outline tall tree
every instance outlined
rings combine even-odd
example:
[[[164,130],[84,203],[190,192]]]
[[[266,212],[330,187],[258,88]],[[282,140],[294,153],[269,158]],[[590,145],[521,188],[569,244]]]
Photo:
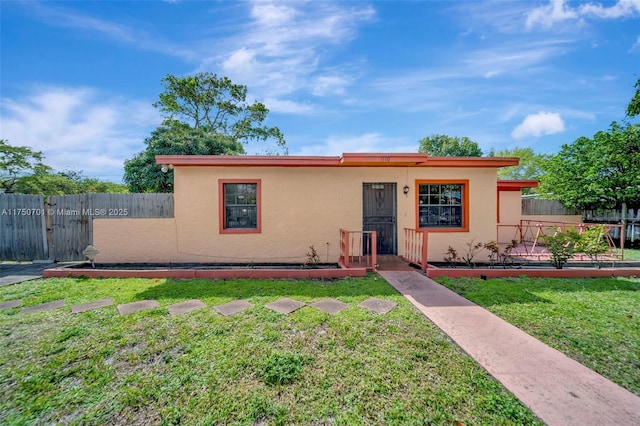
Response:
[[[41,194],[46,196],[57,195],[91,193],[127,193],[128,189],[126,185],[105,181],[101,181],[95,178],[88,178],[84,176],[81,171],[67,170],[60,172],[56,172],[50,166],[43,165],[36,168],[33,174],[20,177],[16,182],[15,187],[15,192],[23,194]]]
[[[156,155],[237,155],[245,153],[242,143],[224,135],[210,133],[201,128],[192,128],[186,124],[171,122],[154,130],[149,138],[145,140],[146,149],[125,162],[124,182],[128,184],[130,192],[173,192],[173,171],[169,170],[164,173],[154,160]]]
[[[549,198],[557,199],[567,206],[579,208],[611,208],[640,203],[640,124],[629,124],[624,127],[614,121],[608,131],[597,132],[593,138],[581,137],[572,143],[563,145],[560,151],[545,164],[545,173],[542,177],[539,191],[548,194]]]
[[[214,73],[204,72],[191,76],[179,77],[169,74],[162,81],[165,90],[159,96],[159,100],[153,105],[165,114],[165,124],[175,121],[179,121],[197,129],[203,128],[208,133],[219,134],[240,142],[246,142],[251,140],[264,141],[268,139],[274,139],[279,147],[284,148],[286,144],[281,131],[276,127],[269,127],[263,124],[267,117],[269,111],[264,104],[257,102],[250,104],[246,101],[247,86],[235,84],[227,77],[219,77]]]
[[[513,149],[506,149],[490,154],[491,156],[500,157],[515,157],[520,159],[519,165],[510,167],[502,168],[498,170],[498,178],[506,180],[532,180],[539,179],[545,173],[544,168],[545,162],[548,161],[550,156],[546,154],[538,154],[531,148],[521,148],[517,147]],[[531,188],[524,188],[527,190]]]
[[[628,117],[634,117],[640,115],[640,79],[639,77],[635,85],[636,90],[635,94],[632,98],[627,108],[626,113]]]
[[[0,139],[0,187],[4,192],[11,193],[15,191],[15,186],[18,180],[22,177],[33,173],[37,170],[47,166],[42,163],[43,157],[41,152],[33,150],[26,146],[13,146],[9,144],[7,140]]]
[[[43,166],[38,168],[30,175],[21,177],[16,183],[15,188],[15,193],[30,194],[41,194],[47,196],[53,195],[76,194],[83,193],[82,177],[81,173],[74,171],[55,172],[48,166]]]
[[[484,154],[478,144],[466,137],[451,137],[451,136],[435,134],[424,138],[419,141],[419,147],[418,152],[426,153],[435,157],[479,157]]]
[[[155,160],[155,155],[236,155],[245,154],[243,144],[252,141],[265,142],[270,140],[275,141],[277,149],[286,154],[286,143],[280,130],[276,127],[269,127],[264,124],[267,118],[268,110],[263,103],[256,102],[249,104],[246,100],[247,86],[234,84],[228,77],[220,77],[211,73],[200,73],[192,76],[180,77],[169,75],[162,80],[164,89],[155,105],[164,115],[163,124],[152,132],[151,136],[145,140],[146,149],[125,162],[125,172],[124,179],[132,192],[173,192],[173,171],[162,172]],[[278,153],[272,148],[266,148],[269,153]]]
[[[25,146],[12,146],[5,140],[0,140],[0,188],[8,193],[52,195],[75,194],[90,192],[120,193],[127,192],[126,186],[110,182],[106,182],[93,178],[85,178],[81,172],[70,170],[59,172],[54,171],[51,167],[43,163],[44,157],[42,153]]]

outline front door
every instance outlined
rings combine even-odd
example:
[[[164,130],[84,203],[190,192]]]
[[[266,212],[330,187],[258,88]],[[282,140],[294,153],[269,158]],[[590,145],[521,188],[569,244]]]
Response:
[[[396,183],[363,183],[363,231],[376,231],[377,235],[377,255],[383,255],[387,254],[392,255],[397,254],[397,237],[396,214]]]

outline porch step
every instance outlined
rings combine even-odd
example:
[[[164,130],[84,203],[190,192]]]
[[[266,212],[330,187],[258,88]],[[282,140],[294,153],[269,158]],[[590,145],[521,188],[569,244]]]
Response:
[[[377,268],[378,271],[417,271],[412,266],[400,257],[395,255],[378,255],[377,258],[378,267]]]

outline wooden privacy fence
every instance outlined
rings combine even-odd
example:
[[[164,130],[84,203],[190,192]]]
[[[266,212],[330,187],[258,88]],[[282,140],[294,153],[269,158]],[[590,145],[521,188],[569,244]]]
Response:
[[[615,240],[626,240],[626,244],[630,247],[640,247],[640,205],[629,205],[625,213],[620,209],[580,210],[564,207],[559,201],[533,198],[522,198],[522,214],[525,219],[529,215],[582,215],[582,220],[586,223],[619,224],[626,222],[626,225],[623,236],[621,227],[612,227],[610,230],[611,237]]]
[[[552,200],[533,198],[522,198],[522,215],[579,215],[582,213],[580,210],[566,207],[556,200]]]
[[[88,245],[93,243],[93,218],[173,218],[173,194],[87,194],[52,196],[46,198],[38,195],[0,194],[0,260],[12,260],[17,261],[40,260],[67,261],[86,260],[82,252]]]

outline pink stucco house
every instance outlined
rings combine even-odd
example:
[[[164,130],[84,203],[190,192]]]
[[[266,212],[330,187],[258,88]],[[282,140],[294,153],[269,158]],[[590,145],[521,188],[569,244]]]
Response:
[[[399,255],[410,257],[406,251],[415,249],[413,242],[407,241],[428,232],[428,261],[441,261],[448,245],[462,245],[472,239],[481,243],[497,239],[497,224],[516,224],[520,219],[520,188],[537,184],[531,181],[498,181],[498,168],[518,165],[518,158],[480,157],[433,157],[417,153],[380,153],[352,154],[336,156],[157,156],[158,165],[171,165],[174,171],[174,217],[159,219],[95,219],[94,224],[94,245],[99,251],[97,262],[299,263],[307,261],[310,247],[314,247],[322,262],[338,262],[344,254],[346,242],[341,230],[365,233],[355,250],[370,250],[362,247],[375,231],[375,245],[378,255]]]

